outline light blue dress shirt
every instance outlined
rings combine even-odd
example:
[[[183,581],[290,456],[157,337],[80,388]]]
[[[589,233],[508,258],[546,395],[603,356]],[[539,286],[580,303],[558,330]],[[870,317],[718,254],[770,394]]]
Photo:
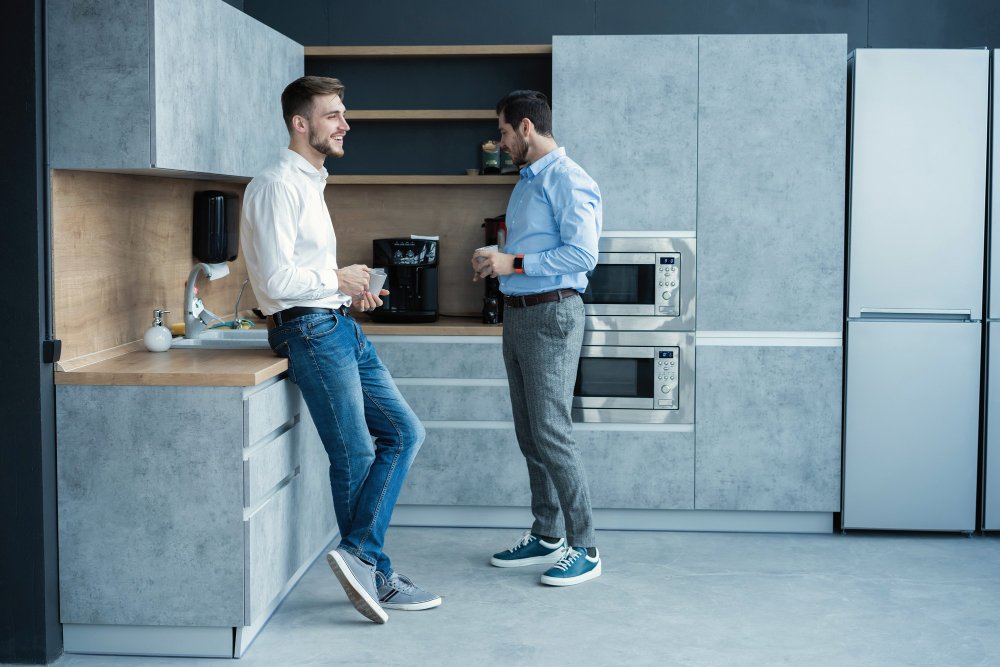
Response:
[[[499,277],[501,290],[505,295],[516,296],[540,293],[570,287],[582,293],[587,287],[587,273],[596,266],[598,258],[598,241],[602,226],[602,201],[598,185],[581,167],[567,156],[564,148],[560,147],[520,170],[520,178],[513,191],[506,210],[507,237],[504,252],[511,254],[523,254],[523,272]]]

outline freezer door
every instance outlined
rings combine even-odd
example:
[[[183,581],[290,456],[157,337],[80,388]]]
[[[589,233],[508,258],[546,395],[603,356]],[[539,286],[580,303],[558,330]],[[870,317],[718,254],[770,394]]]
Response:
[[[967,312],[970,319],[981,320],[985,229],[989,70],[988,50],[860,49],[855,52],[852,73],[852,129],[850,146],[848,318],[886,309],[926,312]]]
[[[985,449],[983,475],[983,509],[982,530],[1000,530],[1000,323],[990,321],[988,325],[989,354],[986,366],[987,380],[987,387]]]
[[[884,322],[848,322],[843,505],[843,528],[916,530],[975,531],[978,443],[981,325],[976,323],[900,321]]]
[[[1000,50],[993,50],[993,91],[994,97],[992,113],[992,154],[991,158],[992,172],[992,192],[990,210],[991,239],[988,317],[1000,319]]]

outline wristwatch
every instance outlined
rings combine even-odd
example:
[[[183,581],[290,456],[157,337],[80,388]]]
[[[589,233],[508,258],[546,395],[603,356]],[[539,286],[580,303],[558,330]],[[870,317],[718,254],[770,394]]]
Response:
[[[523,263],[524,257],[523,253],[515,256],[513,262],[513,269],[515,273],[519,273],[523,274],[524,272]]]

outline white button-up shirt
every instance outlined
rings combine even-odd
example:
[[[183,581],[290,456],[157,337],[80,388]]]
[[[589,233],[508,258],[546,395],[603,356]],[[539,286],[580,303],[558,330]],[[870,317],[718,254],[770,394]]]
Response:
[[[244,196],[240,234],[241,244],[250,280],[261,311],[267,315],[296,306],[307,306],[337,308],[351,303],[351,298],[339,291],[336,255],[336,237],[323,194],[326,184],[327,172],[325,168],[318,170],[300,154],[287,148],[282,150],[278,160],[253,179],[247,187]]]

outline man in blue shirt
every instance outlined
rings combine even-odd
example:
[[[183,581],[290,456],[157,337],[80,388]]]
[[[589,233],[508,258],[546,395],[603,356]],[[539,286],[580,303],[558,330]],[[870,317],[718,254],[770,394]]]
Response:
[[[505,303],[503,348],[517,439],[528,469],[534,519],[532,528],[508,550],[493,555],[491,564],[500,568],[539,564],[552,565],[541,577],[542,584],[563,586],[581,583],[601,574],[586,473],[572,435],[572,399],[586,316],[580,294],[587,289],[587,274],[596,266],[602,221],[601,194],[595,181],[558,146],[552,134],[551,109],[544,94],[534,91],[515,91],[504,97],[497,106],[501,145],[521,170],[506,211],[507,239],[502,251],[478,250],[472,258],[475,279],[498,276]]]

